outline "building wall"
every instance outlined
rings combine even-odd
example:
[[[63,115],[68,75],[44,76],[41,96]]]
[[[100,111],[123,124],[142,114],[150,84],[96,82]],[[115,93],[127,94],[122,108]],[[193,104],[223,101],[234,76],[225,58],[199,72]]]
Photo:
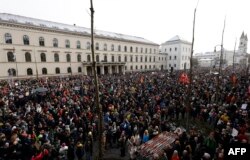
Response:
[[[186,62],[186,69],[189,69],[190,67],[190,58],[189,60],[191,53],[191,44],[183,42],[180,39],[179,41],[167,42],[161,45],[162,52],[168,54],[168,62],[167,69],[171,69],[172,66],[174,70],[183,70]]]
[[[53,31],[44,29],[35,29],[31,27],[22,25],[2,24],[0,20],[0,78],[10,78],[8,71],[11,68],[17,70],[18,77],[27,77],[27,69],[31,68],[33,72],[33,77],[36,76],[36,69],[39,76],[49,76],[55,75],[55,68],[60,67],[60,75],[70,75],[67,70],[69,66],[72,68],[72,74],[87,74],[82,62],[86,62],[88,61],[87,57],[89,54],[92,60],[91,50],[87,48],[87,44],[91,40],[89,35],[81,35],[73,34],[70,32],[60,32],[56,30]],[[99,43],[99,50],[95,50],[96,55],[99,55],[100,62],[104,60],[104,55],[107,55],[107,61],[112,63],[112,56],[114,56],[114,62],[118,62],[118,57],[121,56],[121,62],[125,62],[125,56],[127,56],[127,61],[125,64],[125,72],[153,70],[167,69],[166,63],[167,59],[167,55],[159,53],[159,46],[155,44],[147,44],[145,43],[128,41],[102,37],[96,37],[94,42]],[[16,59],[14,62],[8,62],[7,52],[14,52]],[[12,37],[12,44],[5,44],[5,33],[10,33]],[[30,45],[23,45],[23,35],[29,36]],[[25,56],[26,51],[31,54],[31,62],[26,62]],[[39,37],[44,37],[45,46],[39,46]],[[53,47],[53,39],[58,38],[58,47]],[[41,62],[41,55],[42,53],[46,54],[46,62]],[[65,48],[65,41],[67,38],[70,42],[70,48]],[[55,52],[59,54],[59,62],[55,62],[54,57]],[[47,68],[47,75],[42,75],[42,68]],[[78,40],[82,46],[79,50],[76,46]],[[72,61],[68,62],[66,56],[69,53]],[[79,54],[81,57],[81,61],[76,60]],[[104,44],[107,44],[107,50],[104,50]],[[118,45],[121,45],[121,51],[118,51]],[[114,46],[114,51],[111,50],[112,43]],[[80,67],[83,73],[77,71]],[[132,52],[130,51],[130,47],[134,48]],[[136,63],[136,57],[138,57],[138,61]],[[125,51],[125,46],[127,47],[127,51]],[[131,56],[134,59],[131,61]],[[136,53],[136,46],[138,50]]]

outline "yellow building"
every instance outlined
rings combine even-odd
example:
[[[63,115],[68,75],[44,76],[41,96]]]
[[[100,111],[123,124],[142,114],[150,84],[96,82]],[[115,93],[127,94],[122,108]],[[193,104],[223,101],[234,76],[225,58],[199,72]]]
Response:
[[[10,77],[18,78],[35,77],[62,75],[75,75],[79,74],[90,75],[92,74],[92,57],[90,47],[91,46],[90,29],[73,25],[64,24],[26,17],[4,13],[0,13],[0,43],[0,79],[6,79]],[[139,37],[103,31],[95,30],[95,49],[98,74],[106,74],[132,72],[138,71],[163,70],[167,68],[167,55],[159,53],[159,45],[143,38]]]

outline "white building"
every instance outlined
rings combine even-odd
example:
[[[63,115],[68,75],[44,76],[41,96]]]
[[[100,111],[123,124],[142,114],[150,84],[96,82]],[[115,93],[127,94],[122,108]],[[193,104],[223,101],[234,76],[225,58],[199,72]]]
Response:
[[[191,48],[191,43],[181,38],[177,35],[172,38],[164,43],[161,44],[161,53],[167,54],[168,56],[167,65],[167,69],[179,70],[188,69],[190,68],[190,64]]]
[[[240,40],[238,50],[234,51],[230,50],[226,50],[224,47],[222,51],[223,53],[223,61],[226,63],[222,65],[224,66],[232,66],[233,64],[233,63],[237,65],[246,65],[247,63],[247,50],[248,40],[247,35],[243,34],[245,33],[243,32],[240,38]],[[203,67],[207,67],[207,63],[205,61],[209,59],[213,60],[212,61],[212,65],[210,66],[219,66],[221,53],[221,50],[216,51],[216,49],[214,52],[198,53],[194,54],[194,58],[197,58],[199,63],[199,66]],[[218,46],[217,47],[218,49]]]
[[[17,78],[49,76],[77,74],[92,75],[92,57],[90,48],[91,44],[90,29],[73,25],[64,24],[10,14],[0,13],[0,41],[0,78],[19,77]],[[98,74],[107,74],[140,71],[160,70],[167,69],[167,54],[159,54],[159,45],[143,38],[98,30],[95,30],[95,49]]]

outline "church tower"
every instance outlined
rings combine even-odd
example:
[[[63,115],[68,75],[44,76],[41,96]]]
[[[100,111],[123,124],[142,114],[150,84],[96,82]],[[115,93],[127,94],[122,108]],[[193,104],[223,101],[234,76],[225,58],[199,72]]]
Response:
[[[247,34],[246,33],[245,35],[243,30],[241,37],[240,38],[239,48],[237,49],[239,49],[239,53],[244,54],[248,53],[247,52],[247,48],[248,42]]]

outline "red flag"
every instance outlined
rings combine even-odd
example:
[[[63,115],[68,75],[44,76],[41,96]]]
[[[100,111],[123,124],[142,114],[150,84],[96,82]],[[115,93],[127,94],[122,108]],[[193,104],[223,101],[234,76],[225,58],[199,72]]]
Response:
[[[235,85],[236,85],[237,81],[237,78],[235,74],[233,73],[231,77],[232,84]]]
[[[140,78],[140,83],[143,83],[144,81],[144,77],[142,75]]]
[[[180,76],[179,81],[180,83],[187,84],[189,83],[189,79],[186,73],[182,73]]]

